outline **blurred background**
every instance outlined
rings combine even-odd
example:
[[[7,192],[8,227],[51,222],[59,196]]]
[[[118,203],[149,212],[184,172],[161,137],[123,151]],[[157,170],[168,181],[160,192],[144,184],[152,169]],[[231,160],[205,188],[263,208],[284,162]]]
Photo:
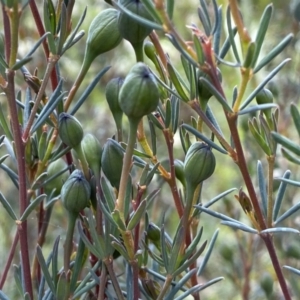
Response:
[[[215,249],[201,281],[205,282],[219,276],[224,276],[225,280],[204,291],[200,299],[242,299],[246,284],[243,280],[245,262],[250,261],[252,265],[251,276],[247,279],[251,290],[247,299],[267,299],[261,284],[265,279],[276,279],[268,257],[258,238],[249,236],[220,225],[220,221],[202,214],[200,222],[204,229],[204,239],[211,239],[212,234],[219,228],[219,235]],[[288,57],[292,59],[275,78],[269,87],[273,92],[280,109],[278,129],[280,133],[298,141],[297,134],[290,117],[289,108],[290,103],[299,103],[300,87],[299,83],[300,75],[300,43],[299,36],[300,0],[290,1],[273,0],[274,11],[261,55],[267,53],[289,33],[294,33],[294,41],[272,63],[258,73],[248,88],[249,93],[268,73],[284,59]],[[78,94],[77,98],[98,71],[109,65],[110,69],[101,80],[83,107],[76,115],[83,125],[85,133],[94,133],[103,145],[108,138],[116,134],[115,125],[104,96],[105,86],[110,79],[119,76],[125,76],[135,61],[135,56],[133,50],[128,42],[122,41],[121,45],[116,49],[98,57],[92,66]],[[204,204],[217,195],[233,187],[240,188],[243,184],[237,168],[229,157],[220,156],[216,152],[217,168],[214,175],[204,184],[202,200]],[[86,35],[77,45],[69,50],[59,62],[61,75],[65,81],[65,91],[70,89],[80,69],[84,54]],[[199,1],[195,0],[176,1],[174,25],[186,40],[191,40],[191,31],[185,26],[194,23],[200,27],[197,11]],[[166,213],[167,226],[169,234],[173,234],[178,221],[169,190],[167,186],[162,186],[162,191],[154,202],[150,214],[151,221],[157,222],[162,216],[162,211]],[[257,160],[261,160],[264,167],[266,167],[265,157],[248,131],[248,117],[240,119],[240,129],[245,147],[249,167],[254,183],[258,186],[256,172]],[[252,38],[254,39],[263,10],[272,1],[262,0],[239,0],[240,6],[245,24]],[[292,236],[287,235],[275,239],[281,261],[300,269],[300,241]],[[0,275],[6,260],[17,227],[7,216],[6,212],[0,207]],[[29,9],[26,8],[22,17],[20,32],[20,57],[26,53],[35,41],[39,38]],[[102,10],[109,6],[103,1],[75,0],[73,24],[76,24],[86,6],[88,7],[86,18],[81,28],[87,32],[91,20]],[[63,243],[66,226],[66,221],[63,208],[56,204],[56,210],[51,220],[48,238],[44,250],[47,254],[47,245],[51,248],[55,238],[59,235]],[[247,222],[241,208],[232,193],[217,203],[212,209]],[[239,69],[234,70],[226,66],[220,65],[226,96],[231,100],[233,87],[239,84]],[[17,210],[17,191],[4,172],[0,169],[0,190]],[[292,179],[300,180],[299,169],[284,159],[279,150],[275,173],[278,178],[289,168],[292,172]],[[41,48],[36,53],[33,60],[26,66],[32,74],[37,68],[38,76],[42,79],[45,69],[45,59]],[[160,34],[162,45],[174,64],[181,70],[180,57],[168,40]],[[283,203],[282,212],[293,203],[299,202],[299,189],[289,186]],[[228,132],[220,106],[211,100],[210,104],[225,134]],[[166,149],[161,135],[158,131],[158,159],[163,160],[166,156]],[[191,115],[195,115],[190,108],[182,104],[180,120],[189,123]],[[5,286],[5,291],[13,299],[19,299],[15,293],[13,280],[8,280]],[[36,239],[36,216],[32,214],[29,224],[31,238]],[[284,226],[299,228],[300,219],[299,215]],[[17,74],[19,89],[23,91],[26,85],[21,74]],[[183,160],[184,154],[180,147],[175,150],[176,158]],[[7,113],[6,98],[0,94],[1,105]],[[10,158],[5,161],[10,168],[15,169],[15,161]],[[291,286],[298,286],[290,274],[286,274]],[[279,299],[276,284],[271,299]],[[226,1],[218,1],[223,8],[225,21]],[[161,181],[157,180],[153,182],[153,189],[161,185]],[[1,157],[7,152],[3,146],[0,150]],[[232,61],[234,57],[229,53],[226,58]],[[226,39],[225,25],[222,40]],[[175,139],[179,147],[179,138],[176,135]],[[153,68],[150,61],[145,61]],[[19,255],[17,251],[16,262]]]

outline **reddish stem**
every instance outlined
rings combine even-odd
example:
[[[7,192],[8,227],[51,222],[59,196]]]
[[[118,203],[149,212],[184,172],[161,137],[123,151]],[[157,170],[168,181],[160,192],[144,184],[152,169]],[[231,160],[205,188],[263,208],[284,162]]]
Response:
[[[1,277],[0,284],[0,290],[2,290],[7,277],[7,275],[11,266],[11,264],[13,260],[16,248],[17,245],[19,240],[19,236],[18,231],[15,235],[13,242],[13,243],[11,246],[8,256],[8,258],[5,265],[4,270]]]
[[[20,215],[21,217],[27,207],[28,203],[27,198],[26,175],[25,162],[25,147],[22,141],[22,135],[20,125],[18,119],[18,114],[17,107],[15,99],[15,89],[14,80],[15,72],[9,69],[6,73],[7,73],[7,87],[4,89],[7,96],[11,120],[13,134],[15,145],[16,152],[17,166],[19,178],[19,203]],[[29,293],[30,298],[33,299],[33,293],[31,277],[29,255],[28,243],[27,224],[26,220],[19,224],[18,230],[20,241],[22,264],[23,275],[24,281],[25,291]]]

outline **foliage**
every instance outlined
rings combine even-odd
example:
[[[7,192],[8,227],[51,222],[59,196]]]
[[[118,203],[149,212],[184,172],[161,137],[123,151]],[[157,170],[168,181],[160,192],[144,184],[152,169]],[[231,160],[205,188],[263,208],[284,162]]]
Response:
[[[3,269],[0,282],[0,300],[16,296],[7,292],[9,270],[13,267],[14,285],[20,298],[27,299],[177,299],[215,297],[214,290],[226,291],[229,299],[238,293],[244,299],[264,297],[270,299],[281,297],[288,299],[300,293],[297,283],[299,257],[299,233],[296,216],[300,207],[299,202],[288,201],[289,196],[294,198],[300,182],[291,178],[292,172],[280,164],[283,157],[295,165],[300,165],[300,145],[283,131],[278,111],[289,108],[296,131],[300,135],[300,113],[296,103],[284,104],[278,99],[275,76],[291,61],[282,55],[293,38],[293,33],[278,39],[270,51],[266,51],[269,27],[274,9],[271,3],[264,8],[255,35],[248,27],[236,0],[223,1],[224,9],[215,1],[199,0],[198,19],[186,27],[192,41],[187,41],[182,34],[181,22],[173,19],[179,4],[173,0],[106,0],[107,4],[90,23],[85,43],[82,38],[87,8],[75,23],[76,0],[60,1],[44,0],[42,8],[34,1],[2,0],[3,22],[3,38],[0,42],[0,86],[2,90],[0,112],[1,145],[3,154],[0,160],[1,176],[16,196],[17,204],[13,201],[5,187],[1,185],[0,199],[7,221],[15,224],[14,233]],[[115,124],[115,136],[108,138],[87,132],[89,117],[79,117],[87,113],[87,101],[100,81],[106,81],[105,96]],[[121,67],[107,65],[91,76],[98,59],[109,51],[122,57],[121,42],[124,38],[131,44],[136,60],[123,79]],[[22,14],[32,13],[37,39],[26,54],[21,47]],[[63,61],[76,49],[84,49],[83,58],[77,57],[76,61],[81,67],[71,87],[63,80],[64,72]],[[50,233],[49,224],[54,220],[60,223],[61,233]],[[294,1],[291,7],[294,17],[298,21],[299,1]],[[167,40],[172,47],[172,56],[165,52]],[[42,49],[43,57],[38,65],[35,58]],[[15,256],[18,244],[20,248],[20,262]],[[217,219],[221,224],[221,232],[214,226]],[[103,131],[109,132],[111,122],[107,123]],[[234,287],[234,294],[227,291],[229,284]],[[283,175],[275,177],[279,168]],[[100,104],[92,103],[93,110]],[[62,233],[64,242],[60,243]]]

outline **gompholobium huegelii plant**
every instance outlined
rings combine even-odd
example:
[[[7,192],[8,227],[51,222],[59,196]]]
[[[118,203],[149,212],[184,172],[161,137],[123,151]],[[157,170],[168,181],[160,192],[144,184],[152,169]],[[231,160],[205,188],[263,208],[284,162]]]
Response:
[[[190,24],[175,14],[182,4],[173,0],[108,0],[98,7],[93,20],[89,21],[91,8],[82,9],[81,1],[14,1],[3,0],[1,4],[3,13],[0,46],[0,126],[1,134],[0,183],[1,217],[5,226],[15,225],[14,238],[3,229],[3,256],[6,260],[1,266],[0,299],[152,299],[165,300],[228,298],[239,297],[243,299],[290,299],[300,297],[298,264],[300,259],[297,220],[300,204],[292,201],[300,184],[282,162],[283,158],[296,165],[300,164],[300,147],[292,132],[284,131],[280,115],[280,83],[275,79],[291,59],[281,60],[294,35],[289,34],[281,40],[267,34],[274,8],[270,3],[259,16],[254,12],[255,34],[251,32],[237,1],[200,1]],[[285,101],[284,112],[288,111],[300,137],[300,116],[298,104]],[[76,75],[67,71],[64,63],[69,61],[75,57],[80,69]],[[29,40],[40,37],[26,54],[23,39],[24,33]],[[25,11],[35,28],[26,30]],[[124,44],[129,42],[135,54],[125,52]],[[296,20],[298,0],[291,7]],[[88,26],[87,36],[80,30],[81,26]],[[14,258],[19,245],[21,260]],[[11,284],[9,278],[12,268],[15,282]],[[50,230],[55,223],[59,230]],[[98,121],[105,120],[98,129]],[[30,30],[37,30],[31,37]],[[273,43],[272,50],[266,50]]]

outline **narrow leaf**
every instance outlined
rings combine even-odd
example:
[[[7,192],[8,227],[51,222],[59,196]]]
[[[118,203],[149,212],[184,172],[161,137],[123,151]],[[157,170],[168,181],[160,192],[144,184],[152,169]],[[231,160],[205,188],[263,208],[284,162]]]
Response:
[[[265,180],[265,177],[263,171],[262,165],[260,161],[258,161],[257,164],[257,172],[259,188],[262,201],[262,204],[264,215],[267,216],[267,188]]]
[[[281,181],[279,188],[277,192],[276,198],[274,203],[273,216],[273,221],[276,222],[281,206],[286,189],[286,188],[288,184],[287,182]],[[283,178],[285,179],[289,179],[291,174],[292,173],[288,170],[284,173]]]
[[[199,79],[204,85],[215,97],[218,101],[223,107],[227,112],[232,112],[232,110],[231,108],[224,97],[220,94],[218,90],[212,85],[210,81],[203,77],[199,77],[201,78]]]
[[[300,202],[296,204],[288,210],[278,218],[274,224],[275,226],[289,217],[300,209]]]
[[[134,229],[136,225],[140,222],[142,217],[143,217],[146,210],[146,207],[147,203],[144,199],[140,204],[136,211],[134,213],[129,222],[126,229],[130,231]]]
[[[237,229],[247,232],[255,234],[259,232],[258,231],[250,227],[240,223],[240,222],[223,221],[221,223],[222,225],[226,225],[233,228],[233,229]]]
[[[208,246],[208,249],[206,253],[198,270],[197,275],[198,276],[200,276],[205,267],[206,266],[209,259],[214,248],[215,243],[218,236],[219,230],[218,228],[214,233],[210,242]]]
[[[300,146],[293,142],[289,139],[283,136],[276,132],[272,132],[272,135],[275,141],[285,147],[289,150],[297,155],[300,155]]]
[[[195,136],[203,141],[216,150],[222,153],[223,154],[227,154],[227,151],[222,148],[216,144],[211,140],[203,135],[202,133],[198,131],[194,128],[191,126],[187,124],[183,124],[182,127],[188,131],[194,134]]]
[[[278,233],[293,233],[300,234],[300,231],[293,228],[283,227],[278,227],[274,228],[269,228],[261,231],[260,234],[271,233],[271,234]]]
[[[238,63],[241,63],[238,53],[236,45],[234,39],[234,32],[232,28],[231,19],[231,15],[230,6],[228,5],[226,12],[227,29],[228,29],[230,45],[231,45],[233,52],[235,58]]]
[[[42,194],[40,195],[30,203],[24,212],[20,219],[20,221],[25,221],[33,210],[48,196],[46,194]]]
[[[285,65],[286,63],[290,61],[290,59],[286,59],[282,62],[265,77],[264,79],[246,99],[241,106],[240,110],[242,110],[247,107],[250,103],[256,96],[265,86]]]
[[[254,112],[261,111],[267,109],[273,108],[274,107],[278,107],[278,105],[274,103],[270,103],[268,104],[263,104],[250,106],[247,108],[243,109],[238,112],[238,115],[251,114],[256,113]]]
[[[39,262],[41,268],[46,281],[49,287],[53,294],[54,295],[56,294],[56,290],[52,279],[47,266],[46,262],[42,253],[42,250],[40,246],[38,245],[37,244],[36,252],[37,258]]]
[[[0,191],[0,201],[2,204],[4,208],[13,220],[16,221],[18,219],[13,209],[2,193]]]

